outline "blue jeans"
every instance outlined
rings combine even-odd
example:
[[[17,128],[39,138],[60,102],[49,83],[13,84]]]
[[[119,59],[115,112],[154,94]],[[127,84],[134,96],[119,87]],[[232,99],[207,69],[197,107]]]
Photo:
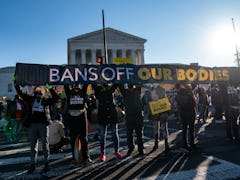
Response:
[[[119,143],[118,128],[118,124],[114,124],[106,125],[100,124],[99,126],[100,142],[101,149],[101,153],[104,153],[105,154],[106,139],[108,127],[110,127],[111,131],[112,139],[113,139],[114,147],[115,152],[118,152],[119,147]]]
[[[206,118],[206,105],[202,104],[200,104],[198,105],[199,115],[199,121],[200,119],[205,120]]]

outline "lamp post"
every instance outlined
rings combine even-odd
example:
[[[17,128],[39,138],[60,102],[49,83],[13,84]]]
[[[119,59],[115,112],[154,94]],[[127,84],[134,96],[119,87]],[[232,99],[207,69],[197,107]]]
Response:
[[[104,20],[105,22],[104,17],[104,10],[102,10],[102,15],[103,29],[103,33],[104,47],[105,60],[105,64],[108,64],[108,54],[107,50],[106,35],[105,24]]]
[[[236,52],[236,56],[237,60],[236,58],[237,62],[237,66],[240,67],[240,63],[239,54],[238,45],[236,32],[234,20],[232,17],[233,31],[234,29],[235,39],[235,44]]]

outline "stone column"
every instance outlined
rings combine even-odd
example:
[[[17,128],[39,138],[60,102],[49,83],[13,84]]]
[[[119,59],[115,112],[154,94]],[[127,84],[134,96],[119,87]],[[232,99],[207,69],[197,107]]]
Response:
[[[96,49],[92,49],[91,52],[91,63],[96,63]]]
[[[144,55],[144,49],[143,49],[141,50],[140,51],[140,60],[141,64],[145,64]]]
[[[126,50],[124,49],[122,49],[122,58],[126,58]]]
[[[71,50],[70,53],[69,61],[68,64],[75,64],[76,62],[76,50]]]
[[[104,51],[105,53],[104,49],[101,49],[101,56],[104,57],[105,55],[105,54]]]
[[[105,62],[105,53],[104,49],[101,49],[101,56],[103,59],[104,64]]]
[[[131,50],[131,56],[133,65],[134,64],[136,64],[136,52],[135,51],[137,50]]]
[[[117,56],[117,50],[116,49],[112,49],[112,55],[113,61],[114,63],[114,58],[118,57]]]
[[[86,50],[85,49],[81,49],[81,64],[86,64]]]

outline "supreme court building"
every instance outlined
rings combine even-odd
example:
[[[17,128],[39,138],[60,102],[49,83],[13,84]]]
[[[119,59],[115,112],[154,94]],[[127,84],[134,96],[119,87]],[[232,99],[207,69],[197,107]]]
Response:
[[[111,64],[115,63],[117,59],[127,59],[130,63],[139,65],[140,64],[144,64],[144,44],[147,40],[121,31],[110,28],[106,28],[105,31],[106,46],[108,59],[108,63]],[[68,64],[96,64],[98,57],[103,57],[104,60],[105,58],[104,42],[104,38],[103,29],[99,30],[71,38],[67,40],[68,45]]]

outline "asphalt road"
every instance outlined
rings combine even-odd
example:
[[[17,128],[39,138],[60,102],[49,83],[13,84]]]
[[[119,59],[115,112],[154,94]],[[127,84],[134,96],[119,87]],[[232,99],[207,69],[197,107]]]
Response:
[[[196,140],[198,149],[190,152],[188,152],[181,148],[181,125],[177,123],[174,119],[169,119],[170,142],[171,152],[167,154],[164,153],[164,142],[160,141],[160,148],[153,152],[152,150],[154,143],[151,124],[146,122],[144,132],[144,144],[146,155],[140,157],[137,152],[137,144],[134,153],[130,156],[126,156],[127,150],[125,125],[121,125],[119,133],[120,137],[120,151],[123,157],[120,161],[114,157],[114,151],[110,133],[107,138],[107,146],[106,150],[107,158],[106,162],[99,162],[100,149],[99,142],[93,139],[94,133],[90,133],[89,138],[89,142],[90,156],[94,162],[93,164],[73,163],[71,160],[70,146],[68,144],[64,152],[50,155],[50,171],[44,174],[40,173],[43,166],[43,157],[40,150],[39,155],[37,169],[34,173],[30,175],[26,174],[26,170],[29,162],[29,149],[27,140],[25,139],[18,143],[10,143],[2,138],[0,141],[0,179],[89,179],[175,179],[227,179],[240,179],[240,142],[230,141],[226,139],[225,126],[224,120],[213,123],[209,118],[206,123],[202,124],[196,122]]]

